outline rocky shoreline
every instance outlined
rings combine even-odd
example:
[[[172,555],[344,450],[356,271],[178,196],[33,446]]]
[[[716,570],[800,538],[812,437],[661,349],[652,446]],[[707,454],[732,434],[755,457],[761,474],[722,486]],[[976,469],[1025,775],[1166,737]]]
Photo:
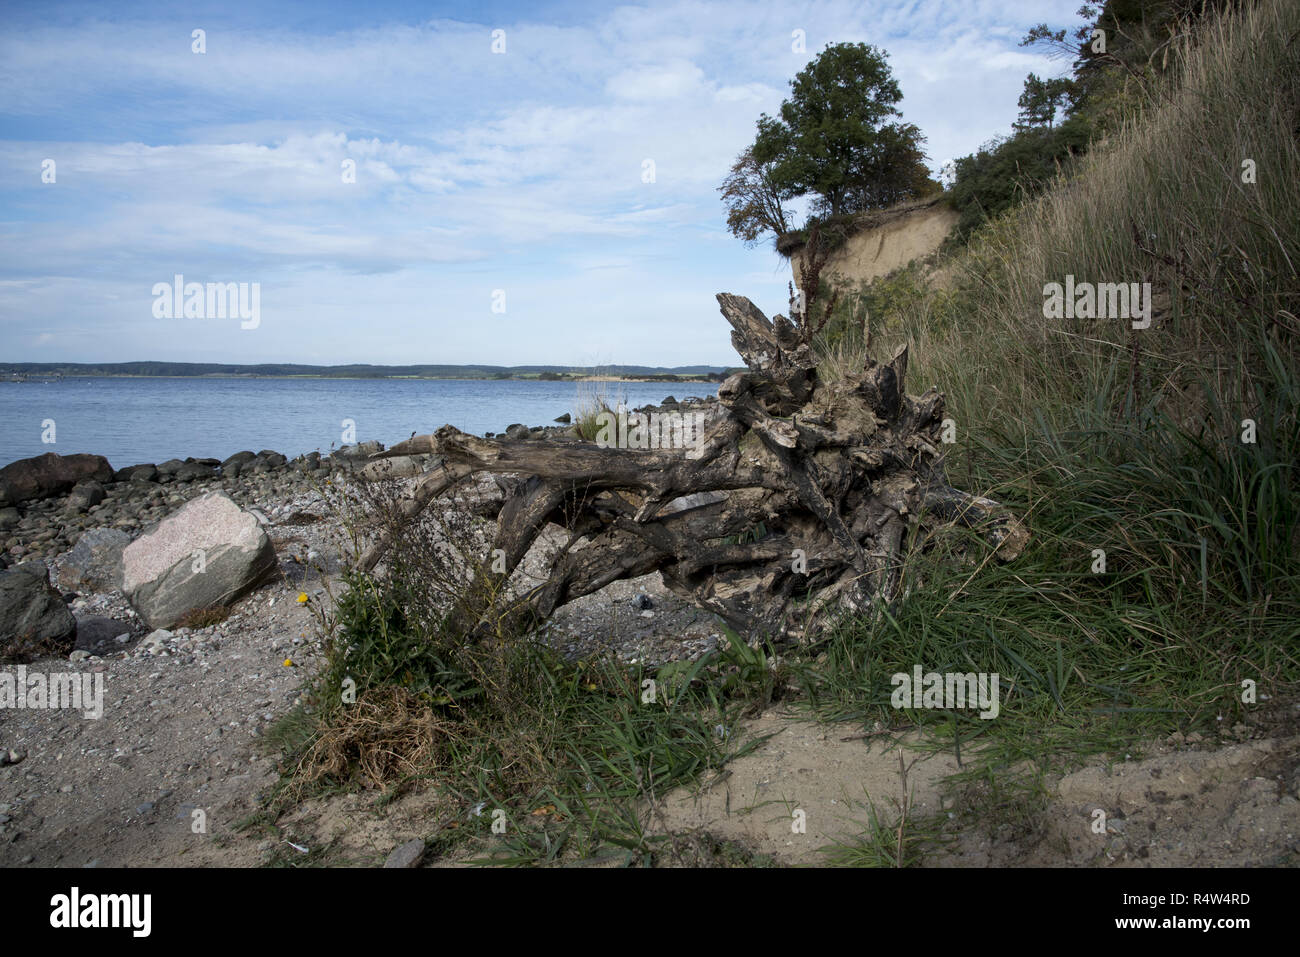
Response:
[[[436,456],[420,455],[371,460],[385,445],[372,440],[324,453],[313,452],[292,459],[272,450],[238,452],[224,460],[191,457],[115,468],[102,456],[45,454],[0,468],[0,576],[19,568],[49,584],[46,605],[57,606],[56,593],[71,614],[58,607],[39,608],[33,620],[22,619],[20,605],[36,601],[31,594],[0,596],[0,660],[71,654],[75,660],[125,654],[153,631],[122,584],[122,554],[130,544],[155,531],[201,497],[221,496],[254,518],[270,544],[262,546],[279,569],[280,583],[322,591],[322,581],[340,574],[348,558],[342,523],[323,493],[327,487],[382,478],[409,479],[437,465]],[[655,575],[643,581],[615,583],[604,594],[560,611],[546,631],[566,654],[579,657],[611,646],[625,660],[661,661],[696,656],[715,646],[720,633],[713,619],[667,593]],[[541,440],[575,432],[571,426],[528,427],[514,424],[504,433],[512,438]],[[705,408],[716,400],[691,398],[679,403],[670,397],[662,405],[641,407],[636,412],[683,411]],[[5,644],[20,631],[39,632],[34,647],[16,655]],[[230,593],[237,598],[265,583],[260,579]]]
[[[276,759],[259,745],[265,729],[292,707],[323,659],[318,613],[328,612],[351,549],[331,491],[358,479],[412,476],[434,464],[427,456],[369,461],[382,444],[366,442],[325,455],[313,453],[292,459],[272,451],[238,453],[223,461],[195,457],[114,468],[99,456],[40,456],[0,470],[0,676],[21,667],[45,675],[104,676],[103,720],[64,708],[0,707],[0,865],[121,865],[259,863],[275,851],[277,840],[245,840],[235,824],[257,810],[257,795],[277,779]],[[129,550],[177,548],[186,511],[213,500],[233,502],[224,521],[235,533],[257,540],[250,554],[269,548],[278,574],[257,581],[211,616],[156,628],[140,611],[150,606],[123,591],[123,561]],[[561,609],[545,627],[542,638],[571,658],[603,653],[651,664],[700,656],[716,647],[722,632],[713,618],[667,592],[656,575],[616,584]],[[43,648],[5,648],[32,617],[49,621],[59,638]],[[513,436],[543,439],[567,428],[515,426]],[[191,832],[191,817],[197,809],[206,815],[207,833]]]

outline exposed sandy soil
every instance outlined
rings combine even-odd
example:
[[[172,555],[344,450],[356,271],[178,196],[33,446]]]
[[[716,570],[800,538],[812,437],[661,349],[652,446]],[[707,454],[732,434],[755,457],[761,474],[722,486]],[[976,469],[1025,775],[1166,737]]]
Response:
[[[837,277],[845,288],[883,276],[917,259],[925,258],[936,250],[950,234],[960,215],[943,202],[908,203],[864,216],[865,222],[874,223],[851,236],[830,255],[824,268],[825,277]],[[803,259],[797,254],[792,260],[792,271],[797,282]]]

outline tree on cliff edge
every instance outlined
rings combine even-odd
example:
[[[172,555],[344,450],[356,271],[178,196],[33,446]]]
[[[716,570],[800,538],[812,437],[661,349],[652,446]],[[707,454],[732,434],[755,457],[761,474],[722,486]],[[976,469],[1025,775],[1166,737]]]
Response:
[[[761,115],[755,143],[741,156],[722,190],[729,209],[728,224],[733,234],[751,243],[761,231],[783,232],[784,219],[760,214],[774,202],[778,210],[782,201],[812,195],[814,216],[831,216],[886,206],[936,188],[923,162],[923,136],[915,125],[898,122],[897,104],[903,97],[882,51],[863,43],[829,45],[791,81],[791,95],[781,105],[779,118]],[[727,190],[740,168],[753,170],[750,181],[762,183],[766,204],[737,203]]]

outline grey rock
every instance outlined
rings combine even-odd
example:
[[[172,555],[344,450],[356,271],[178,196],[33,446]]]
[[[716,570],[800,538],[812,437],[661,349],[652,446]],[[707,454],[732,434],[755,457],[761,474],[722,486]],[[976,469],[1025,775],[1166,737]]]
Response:
[[[158,474],[156,465],[152,463],[143,463],[126,467],[118,470],[114,473],[113,480],[117,482],[142,481],[154,481]]]
[[[635,596],[633,600],[633,606],[639,611],[644,611],[653,607],[653,603],[650,597],[643,593]]]
[[[160,476],[173,476],[186,464],[183,460],[174,458],[158,464],[156,467]]]
[[[10,507],[0,508],[0,530],[7,530],[17,525],[21,520],[21,515],[19,511],[16,507],[8,506]]]
[[[414,868],[419,864],[425,854],[425,844],[423,840],[416,839],[405,843],[399,846],[392,851],[385,862],[384,868]]]
[[[193,499],[123,550],[123,589],[134,608],[151,628],[173,627],[189,611],[229,604],[280,574],[275,549],[256,518],[223,493],[215,492]]]
[[[24,660],[43,654],[63,656],[71,651],[75,640],[76,620],[57,590],[49,584],[47,567],[41,562],[27,562],[0,572],[0,659]]]
[[[161,628],[155,630],[141,640],[138,648],[155,655],[166,649],[168,641],[173,637],[173,632]]]
[[[95,527],[88,530],[81,535],[76,544],[64,557],[58,580],[61,586],[81,591],[107,592],[121,588],[122,553],[131,540],[131,535],[118,529],[106,527]]]
[[[239,471],[243,466],[252,461],[257,457],[255,453],[249,450],[244,450],[235,453],[220,463],[223,475],[237,475]]]
[[[80,512],[86,511],[92,507],[103,502],[107,494],[102,484],[94,480],[87,480],[77,484],[68,495],[66,505]]]
[[[175,481],[182,482],[200,480],[211,478],[215,476],[214,467],[201,462],[183,463],[175,472]]]
[[[554,422],[567,425],[571,423],[571,415],[568,413],[564,413],[564,414],[554,419]]]

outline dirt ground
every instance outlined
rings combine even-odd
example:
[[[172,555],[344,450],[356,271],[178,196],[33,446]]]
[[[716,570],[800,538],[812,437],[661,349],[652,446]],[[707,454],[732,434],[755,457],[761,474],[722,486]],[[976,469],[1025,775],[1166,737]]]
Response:
[[[62,710],[0,710],[0,754],[19,756],[0,765],[0,866],[252,866],[288,861],[327,849],[321,863],[374,867],[409,839],[432,840],[473,809],[451,806],[418,788],[394,799],[372,791],[314,799],[272,823],[250,822],[277,776],[276,758],[265,753],[261,736],[272,722],[290,709],[321,659],[314,608],[328,603],[323,581],[311,571],[308,555],[327,555],[333,539],[328,523],[303,519],[318,505],[307,496],[285,504],[263,504],[286,578],[243,599],[228,620],[148,648],[141,640],[147,632],[118,593],[79,596],[75,614],[114,621],[132,636],[126,643],[92,647],[86,660],[34,662],[29,669],[101,672],[105,677],[105,713],[100,721]],[[866,830],[869,803],[892,827],[907,789],[909,822],[941,824],[948,840],[929,849],[923,863],[933,866],[1294,866],[1300,858],[1300,703],[1275,701],[1260,705],[1258,719],[1205,738],[1178,735],[1146,745],[1140,757],[1097,758],[1049,784],[1041,800],[1011,810],[944,783],[958,768],[953,755],[924,753],[886,735],[864,734],[853,725],[815,725],[774,709],[747,722],[742,733],[772,737],[704,784],[665,795],[643,811],[650,833],[705,836],[739,850],[740,861],[792,866],[821,864],[828,844],[852,841]],[[720,628],[673,596],[653,577],[619,584],[567,612],[554,626],[557,645],[589,652],[604,639],[621,658],[695,657],[715,645]]]

